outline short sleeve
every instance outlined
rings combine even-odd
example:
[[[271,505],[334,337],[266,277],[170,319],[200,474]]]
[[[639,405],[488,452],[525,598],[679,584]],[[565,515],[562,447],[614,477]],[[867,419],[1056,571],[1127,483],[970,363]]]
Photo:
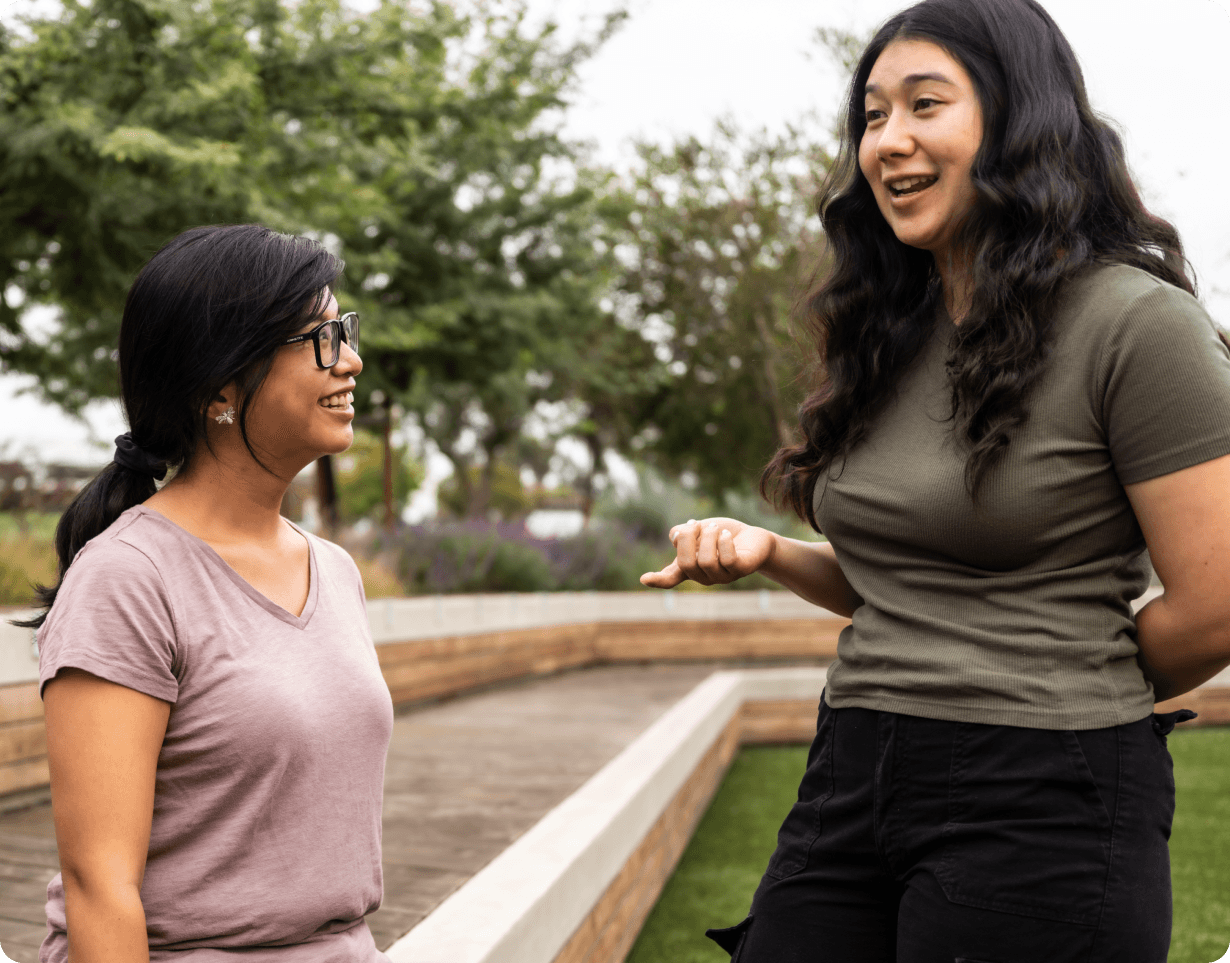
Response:
[[[1230,355],[1209,315],[1194,297],[1172,286],[1160,284],[1132,300],[1109,331],[1100,356],[1099,383],[1103,385],[1102,410],[1107,442],[1121,484],[1141,482],[1230,453]]]
[[[138,549],[121,541],[109,539],[87,543],[70,566],[45,623],[39,630],[40,693],[62,668],[75,668],[173,704],[180,691],[175,673],[175,632],[173,615],[164,585],[154,563]]]

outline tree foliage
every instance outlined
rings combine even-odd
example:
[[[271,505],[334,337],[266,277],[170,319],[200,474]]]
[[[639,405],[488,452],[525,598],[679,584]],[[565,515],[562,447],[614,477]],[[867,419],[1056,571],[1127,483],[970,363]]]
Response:
[[[578,67],[620,24],[618,13],[582,41],[564,45],[552,25],[531,26],[519,2],[385,1],[361,16],[337,0],[66,0],[60,14],[0,36],[0,370],[37,375],[40,393],[70,413],[117,391],[114,349],[126,289],[139,267],[171,236],[196,224],[251,221],[323,239],[348,261],[341,302],[363,316],[365,370],[355,400],[361,415],[381,404],[400,404],[457,469],[450,499],[461,515],[483,518],[500,498],[499,470],[545,476],[560,438],[575,438],[589,455],[573,481],[588,514],[612,452],[650,460],[667,472],[691,471],[709,493],[747,487],[786,431],[798,393],[786,319],[815,244],[806,199],[828,156],[799,132],[746,138],[722,124],[709,140],[640,146],[638,168],[620,180],[559,133]],[[51,330],[30,328],[25,309],[40,303],[59,309]]]
[[[640,168],[631,185],[621,292],[644,337],[655,344],[657,358],[666,364],[671,380],[654,401],[648,429],[639,438],[644,454],[670,473],[692,472],[705,492],[714,495],[750,487],[775,449],[790,438],[805,362],[798,352],[791,322],[794,307],[816,269],[820,248],[817,223],[810,206],[817,178],[831,162],[827,151],[796,128],[781,134],[742,134],[729,122],[721,122],[707,142],[691,136],[668,146],[639,144]]]
[[[196,0],[66,0],[58,17],[28,23],[33,40],[8,30],[0,35],[0,216],[8,228],[0,239],[1,359],[6,370],[38,375],[42,395],[71,412],[117,389],[113,352],[124,295],[136,271],[166,239],[194,224],[252,220],[329,239],[348,261],[349,301],[364,314],[367,375],[361,382],[360,409],[376,389],[411,406],[465,479],[474,457],[465,438],[478,425],[478,457],[490,463],[515,436],[537,397],[533,374],[554,359],[577,354],[566,345],[603,323],[595,294],[605,278],[594,245],[594,203],[603,178],[576,163],[576,149],[558,135],[559,115],[576,67],[619,23],[613,15],[594,38],[568,47],[555,42],[553,26],[531,31],[518,4],[484,4],[468,16],[444,1],[411,9],[392,1],[361,17],[335,0]],[[58,307],[60,321],[51,332],[24,328],[20,308],[42,302]],[[483,485],[467,499],[482,511]]]
[[[343,518],[352,521],[375,514],[383,504],[384,492],[384,446],[380,438],[371,431],[360,429],[355,432],[353,445],[337,461],[336,480],[338,491],[338,507]],[[411,494],[421,485],[424,475],[423,467],[413,459],[405,446],[392,448],[392,496],[394,512],[399,514]]]

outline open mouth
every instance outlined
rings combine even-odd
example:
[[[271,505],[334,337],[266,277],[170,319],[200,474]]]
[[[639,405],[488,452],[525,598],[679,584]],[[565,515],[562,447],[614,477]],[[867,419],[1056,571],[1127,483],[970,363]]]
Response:
[[[345,390],[320,400],[319,404],[324,407],[335,410],[346,410],[350,408],[353,400],[353,393]]]
[[[918,193],[934,184],[939,179],[934,176],[921,176],[903,179],[888,185],[889,191],[893,197],[902,197]]]

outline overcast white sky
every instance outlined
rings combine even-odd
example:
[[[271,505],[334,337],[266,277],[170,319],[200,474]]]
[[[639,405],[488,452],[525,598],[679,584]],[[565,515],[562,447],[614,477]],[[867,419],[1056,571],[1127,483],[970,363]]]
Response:
[[[743,126],[778,127],[810,110],[831,119],[842,95],[840,79],[811,39],[816,27],[829,26],[865,33],[904,5],[890,0],[625,0],[631,20],[581,71],[581,85],[566,127],[573,136],[593,141],[599,157],[617,165],[626,161],[628,138],[707,132],[716,116],[730,114]],[[1221,167],[1230,153],[1225,56],[1230,47],[1230,14],[1223,0],[1042,0],[1080,56],[1095,107],[1120,123],[1143,195],[1155,212],[1175,222],[1184,237],[1206,305],[1219,323],[1230,328],[1230,220]],[[12,456],[31,449],[44,460],[107,460],[110,438],[124,429],[116,407],[102,404],[90,412],[92,431],[25,397],[13,397],[19,379],[0,375],[0,399],[7,405],[0,440]],[[533,17],[554,16],[568,36],[587,22],[592,27],[614,3],[603,0],[527,0]],[[0,0],[0,21],[31,5],[29,0]],[[89,435],[108,441],[106,448],[90,448]]]

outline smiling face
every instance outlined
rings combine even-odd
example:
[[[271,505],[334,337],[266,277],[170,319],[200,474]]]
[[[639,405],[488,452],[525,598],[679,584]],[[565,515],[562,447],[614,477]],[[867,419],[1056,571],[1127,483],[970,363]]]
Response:
[[[362,371],[362,361],[349,345],[342,343],[338,363],[324,370],[317,365],[313,343],[309,341],[279,347],[268,375],[254,398],[248,417],[249,435],[256,450],[262,457],[289,464],[299,462],[305,465],[320,455],[338,453],[347,449],[353,441],[353,399],[354,379]],[[307,333],[323,320],[339,318],[337,300],[329,293],[326,309],[296,333]]]
[[[951,243],[964,215],[971,209],[976,197],[970,171],[983,137],[982,113],[976,89],[964,67],[939,46],[926,40],[902,39],[887,44],[867,77],[865,103],[867,126],[859,147],[859,166],[871,187],[881,213],[901,243],[933,253],[942,275],[951,267]]]

